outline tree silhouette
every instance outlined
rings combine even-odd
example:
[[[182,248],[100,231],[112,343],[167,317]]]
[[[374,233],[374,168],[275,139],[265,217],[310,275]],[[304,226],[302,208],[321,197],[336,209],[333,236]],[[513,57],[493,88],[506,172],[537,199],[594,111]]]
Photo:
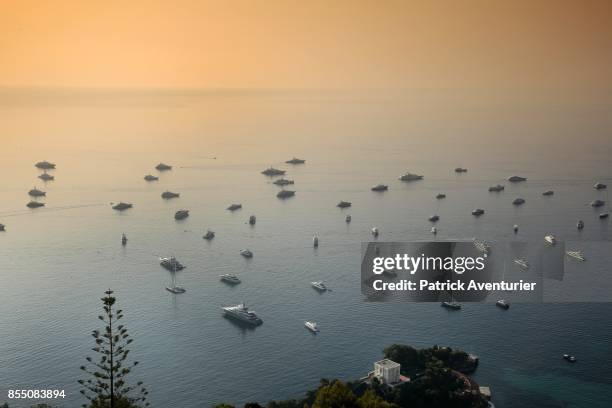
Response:
[[[139,362],[130,363],[126,361],[129,353],[127,347],[132,341],[125,326],[118,323],[123,317],[123,310],[113,310],[116,298],[112,296],[113,292],[109,288],[102,299],[104,314],[97,317],[105,324],[104,331],[95,330],[91,333],[95,340],[95,346],[91,350],[99,355],[99,360],[95,361],[90,357],[86,358],[88,364],[79,368],[89,375],[88,379],[78,381],[82,388],[81,392],[91,403],[81,405],[85,408],[133,408],[142,406],[148,407],[147,397],[148,393],[142,382],[138,382],[135,386],[131,386],[126,383],[126,377]]]

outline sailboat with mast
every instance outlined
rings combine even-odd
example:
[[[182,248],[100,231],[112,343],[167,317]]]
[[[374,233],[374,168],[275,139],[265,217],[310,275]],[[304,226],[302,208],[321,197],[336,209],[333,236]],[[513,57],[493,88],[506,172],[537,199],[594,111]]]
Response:
[[[165,289],[174,294],[178,294],[185,293],[186,289],[176,284],[176,275],[177,269],[175,264],[173,269],[171,272],[171,285],[166,287],[167,288]]]

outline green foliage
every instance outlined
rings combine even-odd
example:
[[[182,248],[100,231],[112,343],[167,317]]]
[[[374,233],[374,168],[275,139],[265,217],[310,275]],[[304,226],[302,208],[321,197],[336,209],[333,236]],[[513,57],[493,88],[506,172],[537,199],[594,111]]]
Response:
[[[314,403],[311,408],[349,408],[357,406],[357,398],[351,389],[341,381],[337,380],[332,383],[324,386],[319,389]]]
[[[228,404],[222,403],[217,405],[213,408],[234,408],[234,406]]]
[[[395,407],[395,405],[384,400],[383,398],[376,394],[374,390],[368,389],[357,401],[357,406],[360,408],[391,408]]]
[[[86,358],[88,364],[80,367],[89,377],[84,380],[78,380],[82,387],[81,393],[89,400],[89,404],[84,404],[83,408],[136,408],[141,406],[148,407],[147,397],[148,392],[140,381],[134,386],[128,384],[125,379],[138,362],[129,363],[127,359],[130,351],[127,347],[132,341],[125,326],[119,323],[123,317],[122,310],[113,310],[117,298],[112,296],[113,292],[109,289],[102,298],[104,314],[97,317],[104,323],[104,331],[95,330],[91,333],[96,345],[91,349],[99,356],[97,361],[90,357]]]

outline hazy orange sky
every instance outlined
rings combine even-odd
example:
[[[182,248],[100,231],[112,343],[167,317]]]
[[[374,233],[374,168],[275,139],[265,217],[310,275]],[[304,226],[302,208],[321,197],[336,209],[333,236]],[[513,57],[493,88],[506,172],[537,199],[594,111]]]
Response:
[[[59,0],[0,0],[0,86],[140,87],[376,88],[435,87],[543,87],[612,88],[612,1],[407,1],[245,1],[133,0],[129,1]]]

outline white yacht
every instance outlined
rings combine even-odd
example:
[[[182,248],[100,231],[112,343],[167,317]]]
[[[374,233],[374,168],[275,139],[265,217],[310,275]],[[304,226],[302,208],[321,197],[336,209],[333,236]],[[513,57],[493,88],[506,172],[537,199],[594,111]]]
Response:
[[[227,317],[231,317],[235,319],[254,326],[261,325],[263,322],[256,314],[254,311],[249,310],[244,302],[238,305],[234,306],[221,307]]]
[[[253,257],[253,253],[248,249],[243,249],[241,250],[240,251],[240,255],[241,255],[246,258],[251,258]]]
[[[305,323],[305,327],[312,332],[316,334],[317,333],[320,331],[316,322],[306,321]]]
[[[225,282],[232,284],[237,284],[241,283],[241,281],[236,275],[230,274],[222,274],[221,276],[220,274],[220,279]]]
[[[570,257],[574,258],[580,261],[585,261],[586,259],[583,254],[582,251],[576,250],[574,251],[566,251],[566,255]]]
[[[316,282],[311,282],[311,286],[316,289],[323,292],[327,291],[329,289],[324,285],[323,281],[314,281]]]
[[[546,242],[551,245],[554,246],[556,243],[557,242],[555,237],[553,235],[549,234],[544,237],[545,242]]]
[[[521,268],[526,270],[529,269],[529,264],[527,260],[520,258],[516,258],[515,260],[514,258],[514,263],[520,266]]]
[[[166,269],[172,272],[179,271],[185,268],[185,266],[180,263],[174,256],[170,257],[164,257],[159,259],[160,261],[160,265]]]

